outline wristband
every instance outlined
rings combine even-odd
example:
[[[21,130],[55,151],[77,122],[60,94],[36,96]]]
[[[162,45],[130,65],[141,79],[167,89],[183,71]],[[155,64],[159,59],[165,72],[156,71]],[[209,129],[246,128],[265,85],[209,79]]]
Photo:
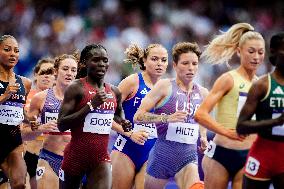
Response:
[[[87,104],[92,112],[93,110],[94,112],[94,109],[91,103],[92,102],[87,102]]]

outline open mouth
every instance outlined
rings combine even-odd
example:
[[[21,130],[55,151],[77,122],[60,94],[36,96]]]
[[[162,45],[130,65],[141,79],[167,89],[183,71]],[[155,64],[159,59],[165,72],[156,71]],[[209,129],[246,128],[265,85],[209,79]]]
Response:
[[[71,82],[72,80],[72,78],[65,78],[66,81]]]
[[[10,58],[9,61],[11,63],[15,63],[16,61],[16,59],[12,58]]]
[[[163,69],[159,68],[155,69],[155,70],[160,73],[161,72],[163,72]]]

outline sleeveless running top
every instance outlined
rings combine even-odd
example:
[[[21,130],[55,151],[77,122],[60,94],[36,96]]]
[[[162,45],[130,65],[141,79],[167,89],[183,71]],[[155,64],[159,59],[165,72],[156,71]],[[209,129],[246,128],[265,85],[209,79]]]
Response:
[[[140,105],[142,100],[145,96],[151,89],[147,86],[143,78],[142,73],[139,73],[138,75],[139,81],[138,86],[139,86],[137,91],[135,95],[131,99],[127,100],[125,100],[122,104],[125,114],[125,118],[130,121],[131,121],[132,125],[134,131],[140,130],[144,130],[148,132],[149,134],[149,139],[157,138],[157,134],[155,124],[149,123],[146,124],[142,123],[135,123],[133,122],[133,118],[138,109]]]
[[[217,105],[216,118],[217,121],[227,128],[231,128],[235,129],[236,127],[237,121],[240,111],[244,104],[246,100],[248,92],[252,84],[253,83],[249,81],[244,79],[237,71],[238,70],[231,70],[233,71],[229,71],[229,73],[232,77],[234,81],[234,85],[232,89],[225,95]]]
[[[11,95],[9,99],[8,99],[0,105],[0,128],[2,124],[3,125],[18,126],[22,122],[24,118],[23,109],[25,102],[25,97],[26,93],[24,85],[22,80],[19,75],[15,75],[16,79],[16,84],[17,82],[20,86],[19,90],[15,93]],[[9,82],[0,81],[0,95],[4,94],[9,83]]]
[[[76,140],[78,139],[82,139],[82,138],[90,140],[95,139],[97,139],[97,137],[102,137],[106,139],[103,139],[108,141],[108,136],[110,133],[111,128],[114,115],[117,105],[116,95],[115,94],[112,90],[110,85],[106,83],[104,85],[108,98],[105,102],[87,115],[83,123],[78,127],[72,128],[71,131],[72,139]],[[81,81],[83,85],[84,93],[85,94],[83,98],[76,109],[78,110],[85,106],[87,102],[91,101],[91,100],[95,95],[97,91],[96,89],[92,87],[88,82],[87,84],[86,78],[83,78],[79,80]]]
[[[157,126],[158,138],[160,140],[166,140],[173,141],[181,143],[190,144],[196,144],[199,134],[199,126],[194,119],[194,114],[197,109],[200,105],[202,100],[202,96],[200,92],[199,86],[197,84],[193,84],[193,87],[191,92],[189,95],[185,92],[181,90],[179,86],[177,85],[175,80],[171,81],[172,86],[172,90],[170,95],[166,102],[161,106],[155,109],[155,114],[164,114],[169,115],[174,113],[177,111],[184,111],[189,112],[185,122],[171,123],[159,123],[155,125]]]
[[[268,90],[266,95],[261,101],[258,106],[256,110],[256,120],[261,121],[259,120],[263,120],[275,118],[279,117],[283,112],[284,104],[284,86],[279,84],[271,75],[272,74],[268,74]],[[260,136],[267,139],[284,141],[284,127],[283,125],[279,125],[269,129],[267,129],[259,133]]]

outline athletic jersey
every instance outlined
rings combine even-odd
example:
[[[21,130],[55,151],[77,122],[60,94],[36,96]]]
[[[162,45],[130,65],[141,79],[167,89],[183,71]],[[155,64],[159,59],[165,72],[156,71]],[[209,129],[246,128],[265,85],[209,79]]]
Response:
[[[49,88],[51,89],[47,89],[47,93],[43,108],[41,114],[41,123],[44,124],[49,122],[50,121],[57,121],[58,117],[59,110],[62,102],[62,100],[57,99],[55,96],[53,88]]]
[[[236,71],[238,70],[233,70],[228,72],[232,77],[234,82],[233,88],[225,95],[217,105],[216,118],[217,121],[227,128],[231,128],[235,129],[236,127],[238,117],[243,106],[246,100],[248,92],[252,84],[252,82],[245,79]]]
[[[261,101],[258,105],[256,109],[256,120],[259,120],[257,121],[275,118],[279,117],[283,112],[284,104],[284,86],[279,84],[269,73],[268,76],[268,90],[266,95]],[[267,139],[284,141],[284,127],[283,125],[279,125],[265,130],[259,133],[260,136]]]
[[[108,97],[107,100],[93,111],[88,114],[85,119],[79,127],[75,127],[71,129],[72,135],[72,139],[76,140],[84,138],[89,140],[101,138],[103,140],[108,141],[108,136],[110,133],[113,119],[114,115],[117,105],[116,95],[112,90],[110,85],[105,83],[104,85],[106,93]],[[84,93],[85,94],[83,98],[76,109],[76,110],[80,110],[84,106],[85,106],[87,102],[91,101],[95,95],[97,91],[90,84],[86,82],[86,78],[80,79],[83,85]]]
[[[48,90],[47,88],[47,93],[43,108],[41,112],[40,118],[41,124],[45,124],[49,122],[50,121],[57,121],[60,107],[62,102],[62,100],[57,99],[54,93],[54,92],[53,88],[49,88]],[[61,135],[70,134],[70,131],[62,132],[61,132],[57,131],[59,132],[49,132],[44,134],[57,135]]]
[[[18,126],[22,122],[24,118],[23,109],[25,102],[25,88],[21,78],[17,75],[15,75],[16,79],[16,83],[20,84],[20,87],[18,91],[10,96],[10,98],[1,104],[0,105],[0,128],[1,126],[1,125],[5,125]],[[0,95],[4,94],[9,83],[9,82],[0,81]]]
[[[0,160],[0,164],[2,164],[5,159],[8,155],[11,152],[20,145],[22,144],[21,132],[20,131],[20,126],[19,126],[23,120],[24,119],[23,108],[25,101],[25,94],[26,94],[24,85],[21,78],[17,75],[16,76],[16,83],[20,84],[20,87],[18,91],[10,96],[11,97],[1,104],[0,105]],[[0,81],[0,95],[4,94],[9,83],[9,82]]]
[[[180,89],[175,80],[171,81],[172,86],[171,93],[166,101],[159,107],[154,110],[155,114],[164,114],[169,115],[174,113],[177,111],[182,111],[189,112],[185,122],[171,123],[160,123],[156,124],[157,128],[158,136],[158,140],[165,140],[172,141],[180,143],[189,144],[196,144],[199,134],[199,126],[194,119],[194,114],[197,109],[200,105],[202,100],[202,96],[200,92],[199,86],[197,84],[193,84],[193,87],[191,92],[189,95],[185,92]]]
[[[125,114],[125,118],[130,121],[131,121],[132,125],[134,131],[140,130],[144,130],[148,132],[149,132],[149,139],[157,138],[156,128],[154,124],[150,123],[146,124],[140,123],[135,123],[133,122],[133,118],[138,109],[140,105],[142,100],[151,89],[146,85],[141,72],[138,75],[139,81],[138,86],[139,86],[137,91],[135,95],[131,99],[125,100],[122,104]]]
[[[133,131],[144,130],[148,132],[149,136],[144,145],[140,145],[135,143],[129,138],[119,134],[114,144],[113,149],[119,151],[125,155],[127,155],[133,163],[135,167],[135,173],[139,172],[141,168],[148,159],[149,153],[156,141],[157,135],[155,124],[149,123],[133,123],[133,117],[140,105],[142,100],[151,89],[146,85],[141,72],[138,75],[139,81],[138,85],[138,89],[135,95],[129,99],[125,100],[122,104],[125,114],[126,119],[132,122]]]
[[[110,85],[105,83],[104,85],[107,96],[108,97],[106,101],[98,107],[88,113],[85,118],[83,122],[78,126],[71,129],[71,134],[72,136],[71,141],[66,147],[64,153],[64,157],[63,161],[62,168],[60,175],[64,175],[64,171],[70,175],[76,176],[81,175],[87,171],[91,169],[96,167],[100,162],[110,162],[109,154],[107,149],[108,145],[109,136],[115,111],[117,106],[117,101],[115,93],[112,90]],[[75,111],[79,111],[82,107],[86,106],[87,102],[91,101],[96,94],[97,90],[88,83],[87,84],[86,78],[81,78],[80,81],[82,84],[84,92],[84,96],[79,104],[75,109]]]
[[[146,172],[153,177],[160,179],[168,179],[175,176],[181,169],[191,163],[197,164],[197,142],[199,134],[199,126],[193,117],[195,112],[201,103],[202,99],[199,86],[195,84],[193,84],[192,90],[189,95],[187,92],[182,91],[176,83],[176,80],[171,80],[171,86],[172,84],[171,92],[168,97],[162,105],[158,107],[154,110],[155,114],[164,114],[169,115],[173,114],[177,111],[183,111],[188,112],[185,122],[169,123],[157,123],[156,125],[157,127],[158,137],[154,146],[150,153]]]

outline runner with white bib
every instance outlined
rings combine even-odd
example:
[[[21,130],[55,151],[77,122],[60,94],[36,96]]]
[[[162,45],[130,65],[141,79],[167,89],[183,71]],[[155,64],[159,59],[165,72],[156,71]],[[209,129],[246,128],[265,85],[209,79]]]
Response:
[[[98,188],[111,189],[111,169],[109,153],[107,149],[112,122],[115,121],[119,124],[127,131],[131,126],[130,122],[122,118],[121,95],[117,88],[109,84],[104,82],[104,77],[109,66],[108,54],[104,46],[92,44],[87,46],[82,50],[80,58],[78,74],[81,78],[73,82],[66,90],[60,111],[58,121],[58,127],[61,132],[71,129],[72,138],[70,142],[66,147],[64,151],[64,157],[62,166],[59,172],[60,184],[60,189],[78,189],[81,183],[82,178],[86,173],[87,181],[87,188]]]
[[[134,115],[140,105],[142,100],[155,84],[162,76],[166,71],[168,63],[168,54],[166,49],[160,44],[151,44],[144,50],[140,48],[137,45],[133,44],[127,48],[126,53],[127,58],[126,62],[134,65],[137,64],[143,72],[133,74],[122,80],[118,87],[118,88],[122,94],[122,105],[125,113],[125,117],[132,122],[133,128],[131,135],[119,134],[113,147],[111,155],[112,163],[112,170],[113,180],[112,189],[130,189],[134,187],[137,189],[144,189],[145,172],[149,153],[155,143],[157,136],[157,131],[154,123],[135,123],[133,120]],[[125,170],[123,174],[121,174],[121,169]]]
[[[215,82],[209,94],[202,103],[195,115],[196,120],[207,128],[216,133],[214,139],[209,144],[202,162],[205,178],[205,189],[227,189],[230,180],[232,180],[232,189],[241,189],[242,185],[243,168],[245,163],[248,151],[255,139],[255,134],[245,138],[237,135],[236,130],[236,126],[239,113],[246,100],[247,94],[252,84],[257,78],[255,74],[259,65],[264,61],[265,47],[265,43],[263,38],[260,33],[253,31],[255,29],[247,23],[239,23],[232,26],[228,31],[221,34],[211,41],[203,53],[204,61],[212,64],[227,63],[235,53],[240,57],[240,67],[227,72],[220,76]],[[216,121],[210,114],[216,105]]]
[[[270,62],[276,67],[274,71],[266,75],[253,84],[249,92],[247,101],[242,110],[238,122],[237,130],[239,134],[245,134],[258,133],[258,137],[249,151],[247,162],[246,161],[243,189],[268,189],[271,183],[273,183],[275,189],[280,189],[284,188],[284,163],[283,159],[284,155],[284,32],[272,36],[270,44],[270,50],[271,54],[269,58]],[[251,120],[252,115],[256,114],[256,121]]]
[[[11,188],[16,189],[25,189],[26,175],[27,172],[25,162],[22,156],[24,151],[20,129],[20,125],[24,119],[24,113],[23,109],[25,102],[27,93],[28,93],[31,87],[31,81],[28,79],[14,73],[14,68],[18,62],[19,58],[19,46],[17,41],[12,35],[4,35],[0,37],[0,168],[9,180]]]
[[[59,188],[59,170],[61,166],[65,147],[71,139],[71,135],[70,131],[64,132],[59,132],[57,125],[57,120],[59,111],[63,98],[64,93],[67,87],[75,79],[77,72],[78,63],[78,59],[77,55],[70,55],[64,54],[55,58],[54,66],[56,79],[54,87],[48,89],[43,91],[36,94],[32,97],[28,114],[30,121],[31,128],[34,132],[33,131],[34,138],[38,137],[44,133],[44,137],[43,146],[40,152],[37,167],[36,173],[37,187],[38,189],[51,188]]]
[[[193,79],[197,72],[198,68],[200,52],[198,45],[196,43],[182,42],[176,44],[173,48],[173,66],[177,76],[176,79],[163,79],[158,82],[142,101],[141,105],[137,111],[134,118],[136,122],[150,123],[152,122],[156,123],[158,138],[150,153],[148,161],[146,178],[145,179],[145,189],[159,189],[164,188],[170,178],[174,177],[177,184],[180,189],[188,189],[199,181],[197,153],[197,142],[200,130],[198,125],[193,117],[195,112],[208,92],[208,90],[193,82]],[[203,127],[201,135],[206,138],[206,131]],[[150,112],[154,109],[153,113]]]
[[[42,147],[43,139],[43,135],[35,138],[34,133],[31,129],[30,124],[23,124],[21,129],[22,135],[24,142],[25,153],[24,158],[26,163],[29,180],[26,185],[32,189],[37,189],[36,172],[38,161],[40,151]],[[26,103],[24,109],[25,112],[28,112],[30,105],[31,100],[34,95],[39,92],[47,89],[53,87],[55,81],[54,72],[54,59],[48,58],[41,58],[37,63],[34,68],[33,73],[33,86],[28,95],[26,99]]]

